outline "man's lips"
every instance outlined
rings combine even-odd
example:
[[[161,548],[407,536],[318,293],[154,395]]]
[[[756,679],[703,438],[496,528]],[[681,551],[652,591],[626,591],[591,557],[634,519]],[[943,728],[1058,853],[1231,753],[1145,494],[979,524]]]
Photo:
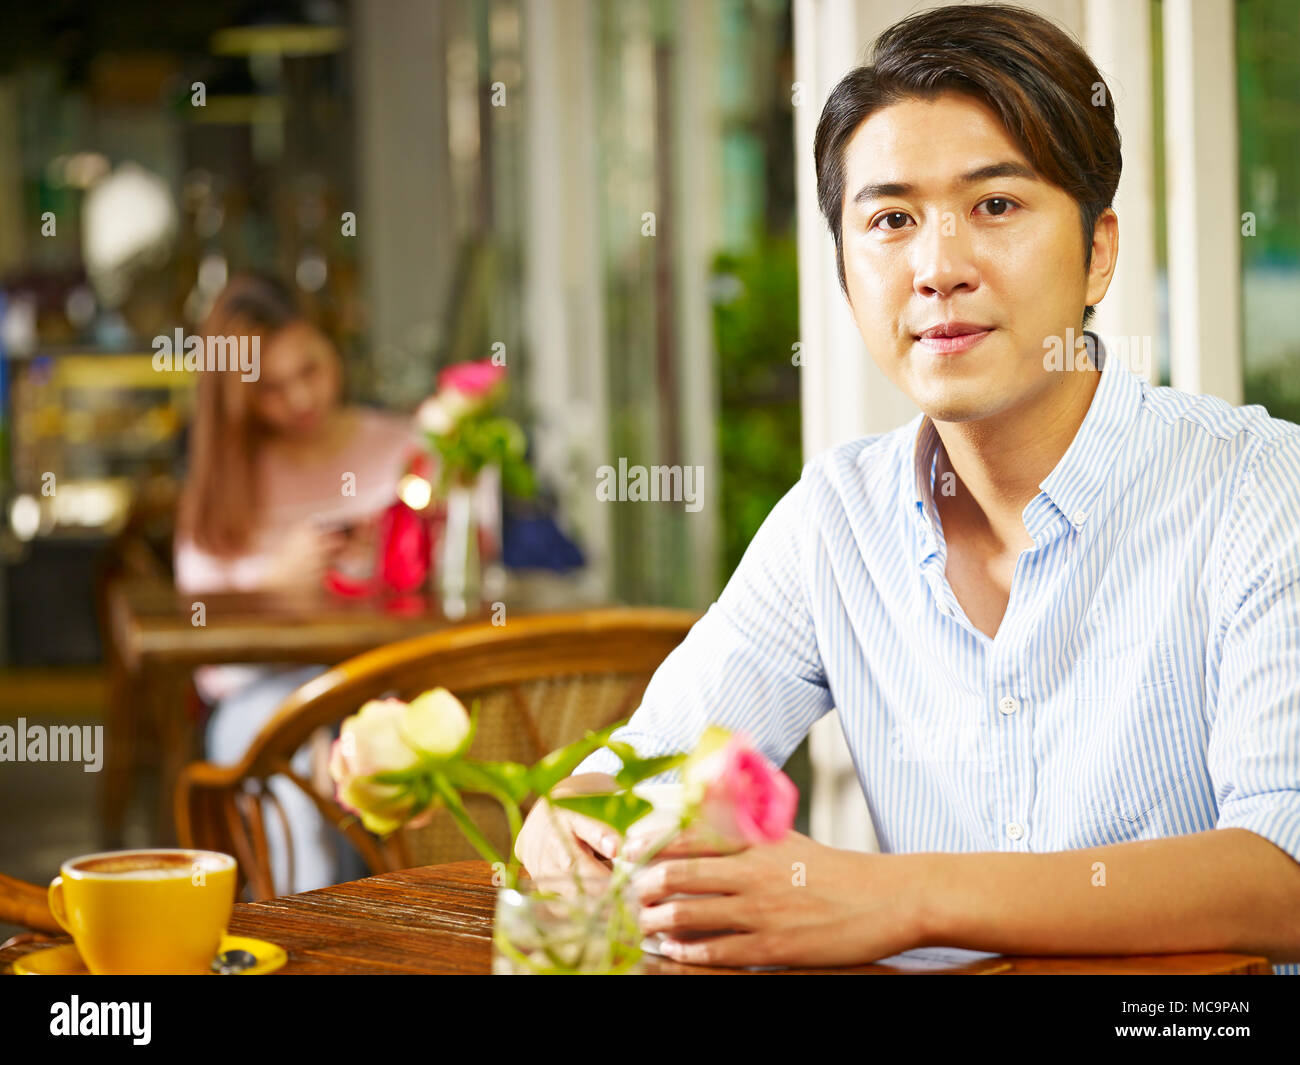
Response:
[[[949,322],[934,326],[915,336],[916,341],[929,350],[941,354],[951,354],[966,351],[981,342],[995,327],[966,322]]]

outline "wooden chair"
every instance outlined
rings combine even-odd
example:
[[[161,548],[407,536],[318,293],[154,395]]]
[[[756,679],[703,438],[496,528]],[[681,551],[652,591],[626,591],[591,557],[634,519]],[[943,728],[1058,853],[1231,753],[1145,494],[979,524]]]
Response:
[[[65,934],[49,910],[47,892],[45,887],[19,880],[0,874],[0,925],[15,925],[31,931],[14,935],[0,944],[0,949],[20,943],[45,941],[53,935]]]
[[[691,612],[666,609],[608,608],[578,612],[511,618],[506,626],[475,622],[387,645],[343,662],[293,692],[236,765],[225,767],[195,762],[183,769],[175,795],[176,826],[181,845],[226,851],[236,857],[254,899],[274,896],[267,838],[267,810],[274,810],[287,838],[291,829],[267,783],[276,774],[288,778],[359,851],[372,873],[479,857],[443,810],[422,830],[402,830],[383,841],[365,831],[357,819],[334,802],[330,781],[309,781],[293,770],[289,759],[323,726],[335,726],[368,700],[390,694],[407,699],[436,686],[446,687],[467,705],[477,698],[481,703],[473,756],[530,762],[594,729],[629,715],[636,707],[653,672],[699,617]],[[499,807],[486,796],[466,796],[468,810],[501,854],[508,853],[509,831]]]

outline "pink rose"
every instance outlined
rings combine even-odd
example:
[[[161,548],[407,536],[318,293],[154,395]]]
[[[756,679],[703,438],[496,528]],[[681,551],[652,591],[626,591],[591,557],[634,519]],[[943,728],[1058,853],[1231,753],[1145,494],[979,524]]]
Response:
[[[688,803],[695,806],[703,823],[733,845],[753,845],[780,840],[792,829],[798,805],[798,790],[790,779],[753,746],[744,734],[731,734],[727,730],[714,726],[707,729],[695,751],[683,766],[682,777]]]
[[[481,399],[486,397],[504,382],[506,370],[504,366],[496,365],[490,359],[452,365],[440,372],[438,380],[439,390],[450,390],[471,398]]]

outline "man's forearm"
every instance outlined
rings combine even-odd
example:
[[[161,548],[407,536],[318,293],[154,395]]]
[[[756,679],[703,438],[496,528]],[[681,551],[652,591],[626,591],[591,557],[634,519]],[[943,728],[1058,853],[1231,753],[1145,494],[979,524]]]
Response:
[[[1225,951],[1264,955],[1275,963],[1300,962],[1300,864],[1265,838],[1247,830],[1231,828],[1176,837],[1041,854],[988,852],[915,854],[924,894],[922,928],[926,945],[944,945],[1018,954],[1116,954]]]

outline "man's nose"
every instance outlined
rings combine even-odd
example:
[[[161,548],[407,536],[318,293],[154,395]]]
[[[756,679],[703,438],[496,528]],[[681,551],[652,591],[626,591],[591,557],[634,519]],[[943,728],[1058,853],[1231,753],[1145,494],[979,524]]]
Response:
[[[962,288],[973,290],[978,287],[979,277],[967,228],[950,214],[941,216],[931,223],[923,226],[913,243],[914,257],[914,290],[922,296],[946,296]]]

